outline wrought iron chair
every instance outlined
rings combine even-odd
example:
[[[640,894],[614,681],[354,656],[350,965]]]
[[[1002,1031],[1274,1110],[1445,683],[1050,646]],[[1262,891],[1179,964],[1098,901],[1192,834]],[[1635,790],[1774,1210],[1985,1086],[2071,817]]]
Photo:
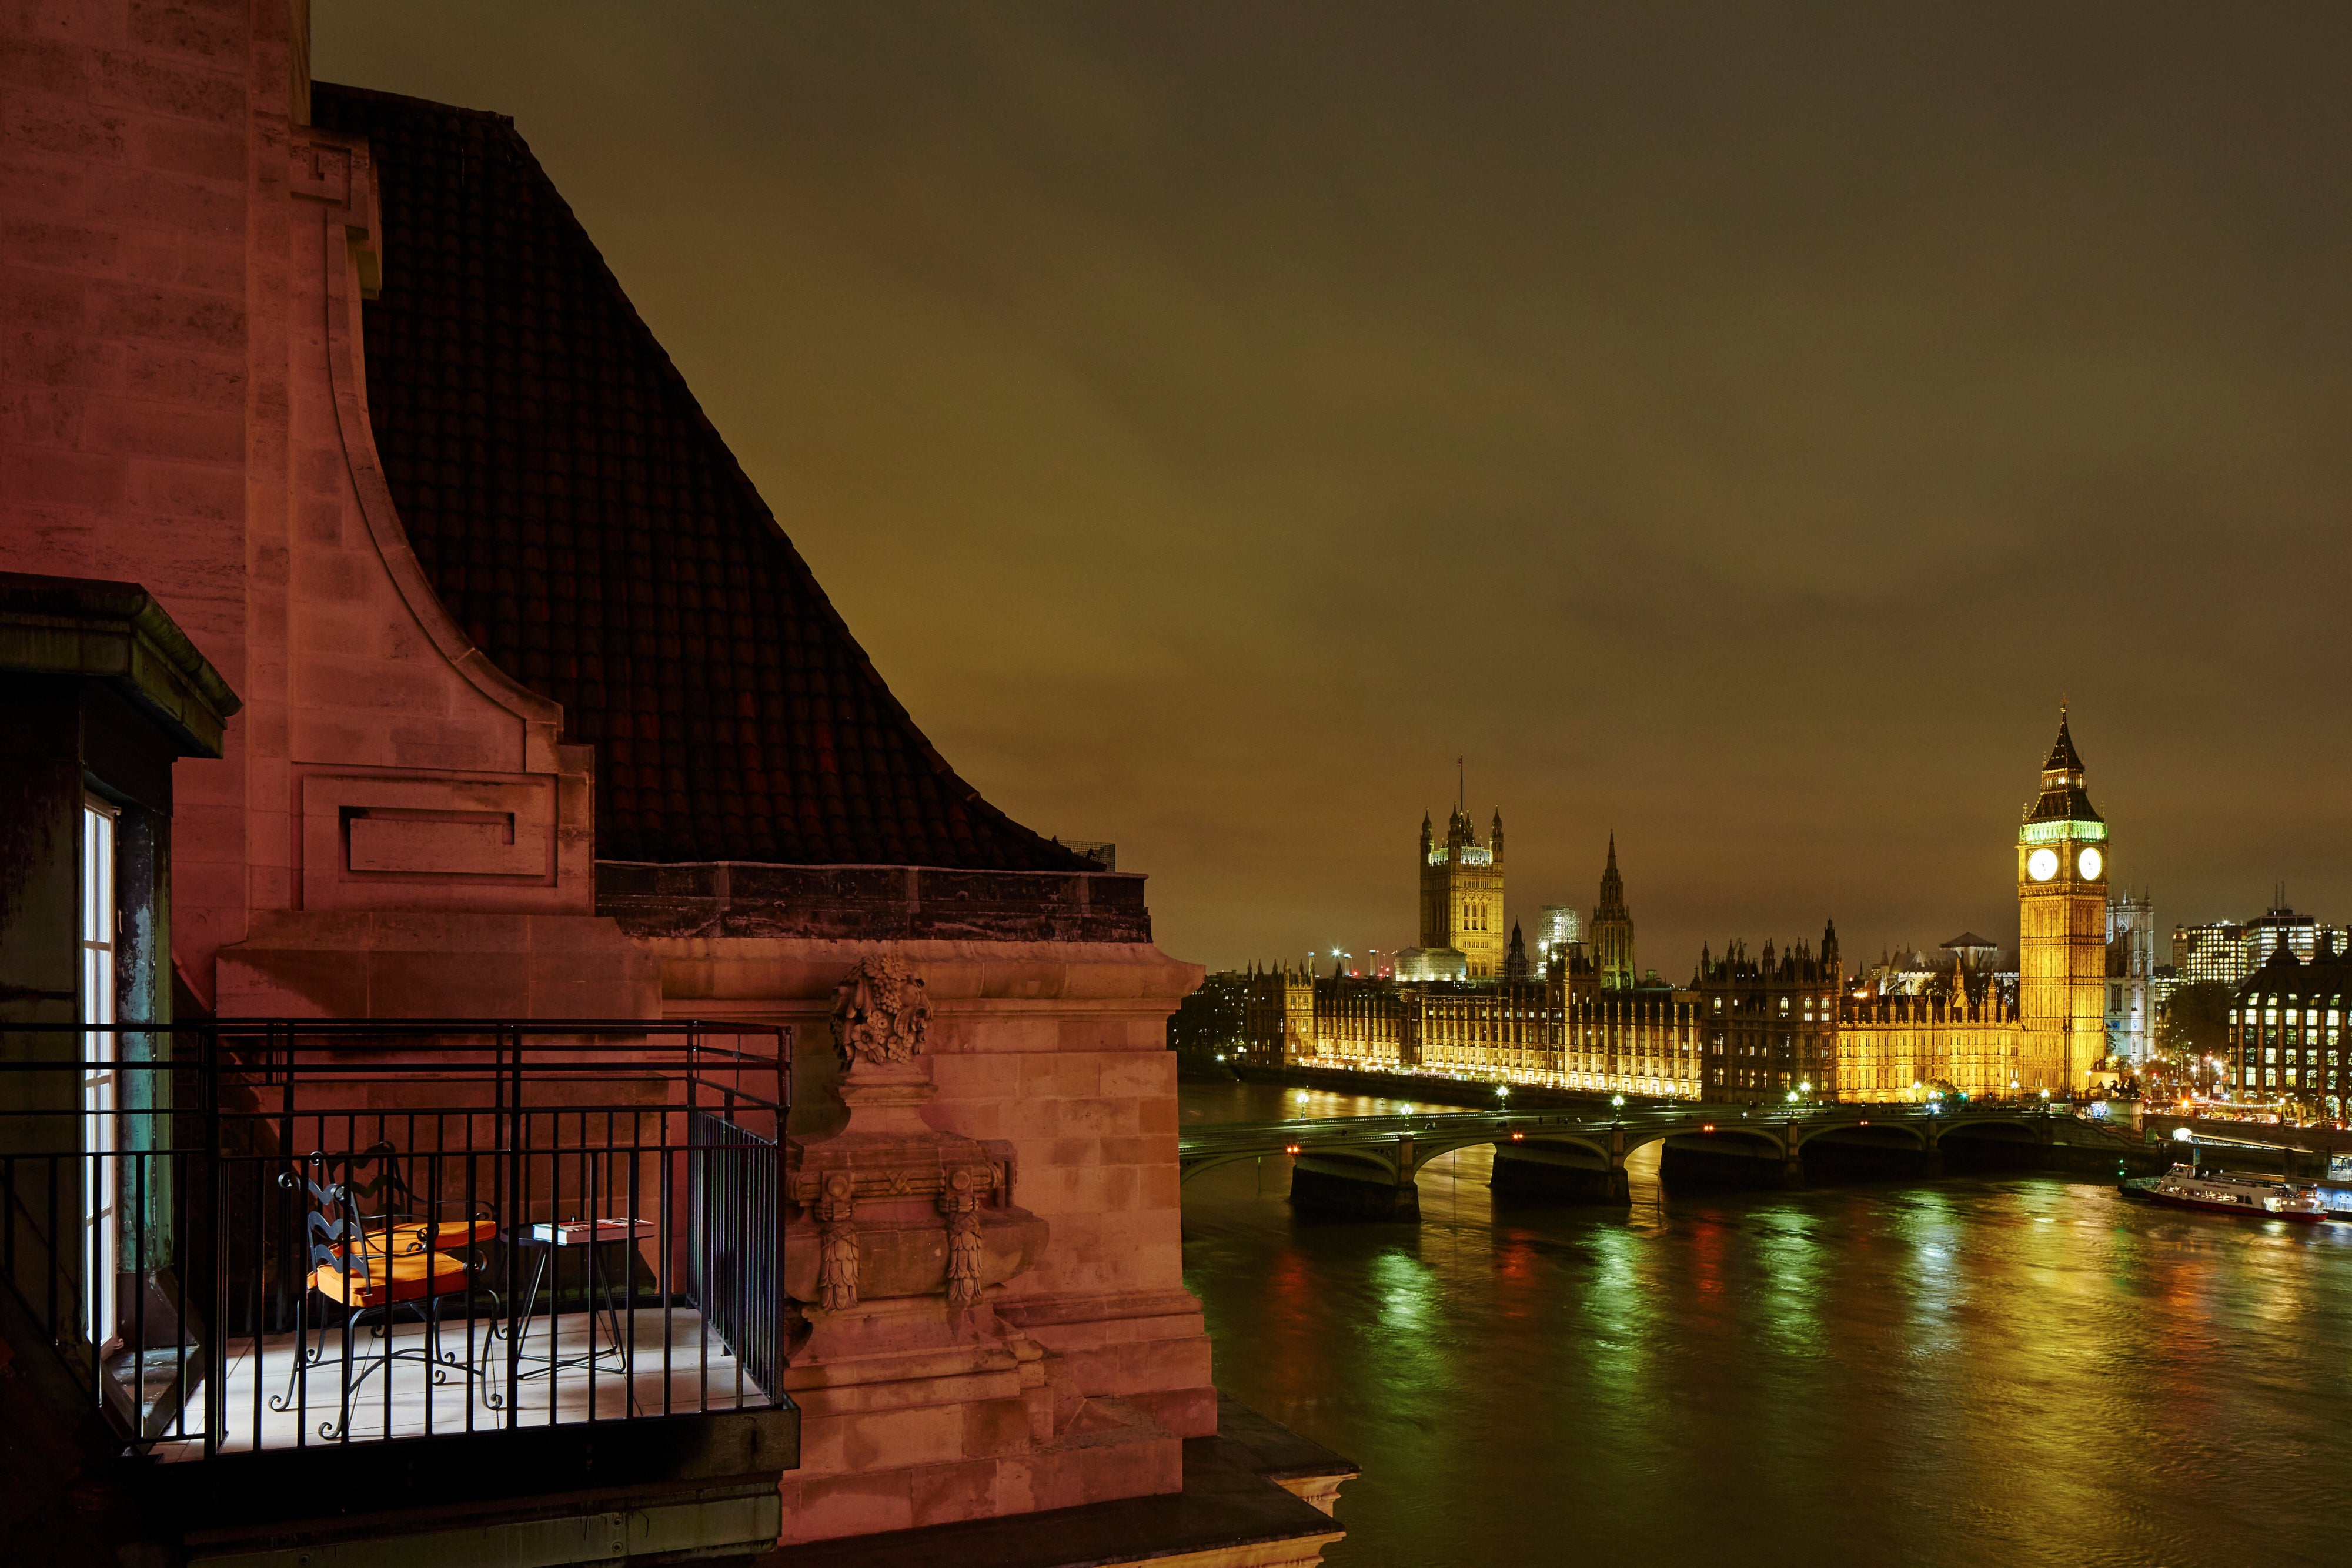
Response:
[[[306,1406],[307,1373],[326,1364],[331,1309],[318,1312],[313,1341],[312,1296],[340,1308],[341,1367],[338,1416],[318,1427],[320,1437],[336,1441],[348,1432],[354,1396],[367,1377],[402,1359],[421,1364],[434,1385],[446,1385],[454,1372],[476,1378],[470,1339],[463,1357],[441,1349],[442,1308],[453,1297],[469,1297],[487,1269],[480,1245],[497,1235],[497,1221],[485,1212],[449,1221],[431,1218],[402,1176],[394,1146],[382,1143],[335,1162],[318,1151],[279,1176],[281,1187],[306,1192],[304,1288],[298,1298],[295,1354],[285,1395],[269,1397],[270,1409],[282,1413]],[[389,1336],[394,1312],[411,1312],[426,1328],[423,1346],[397,1347]],[[364,1358],[355,1356],[355,1333],[363,1313],[377,1313],[368,1333],[383,1349]],[[353,1166],[380,1165],[374,1180],[357,1181]],[[343,1180],[323,1180],[339,1163]],[[497,1321],[497,1295],[491,1291],[493,1333]],[[375,1203],[373,1214],[362,1211],[368,1200]]]

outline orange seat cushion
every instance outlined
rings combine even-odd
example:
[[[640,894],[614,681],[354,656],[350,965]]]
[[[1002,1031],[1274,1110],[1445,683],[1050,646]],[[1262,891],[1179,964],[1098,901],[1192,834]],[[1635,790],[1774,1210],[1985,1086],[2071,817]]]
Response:
[[[321,1294],[349,1305],[366,1307],[454,1292],[467,1288],[470,1266],[465,1258],[446,1252],[419,1251],[385,1257],[373,1252],[366,1258],[367,1272],[363,1278],[356,1268],[348,1276],[329,1265],[312,1270],[309,1284]]]

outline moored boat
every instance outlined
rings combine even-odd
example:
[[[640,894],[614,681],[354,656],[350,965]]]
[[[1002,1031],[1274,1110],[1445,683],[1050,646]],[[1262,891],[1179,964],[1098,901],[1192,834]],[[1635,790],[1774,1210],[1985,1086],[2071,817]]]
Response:
[[[2330,1213],[2314,1186],[2260,1173],[2201,1171],[2188,1164],[2177,1164],[2160,1176],[2120,1181],[2118,1189],[2127,1197],[2176,1207],[2248,1217],[2311,1222],[2327,1218]]]

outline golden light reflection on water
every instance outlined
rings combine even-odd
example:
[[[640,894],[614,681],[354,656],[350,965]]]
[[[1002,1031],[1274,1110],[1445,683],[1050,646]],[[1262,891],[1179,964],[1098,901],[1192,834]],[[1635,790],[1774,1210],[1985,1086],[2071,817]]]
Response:
[[[2337,1561],[2352,1540],[2339,1500],[2352,1477],[2339,1429],[2352,1388],[2352,1226],[2304,1228],[2140,1209],[2096,1184],[2032,1176],[1827,1187],[1788,1194],[1664,1191],[1653,1153],[1633,1166],[1630,1211],[1496,1201],[1486,1151],[1440,1155],[1421,1176],[1422,1223],[1369,1224],[1293,1213],[1285,1161],[1213,1170],[1185,1186],[1188,1281],[1207,1306],[1221,1385],[1366,1466],[1340,1507],[1352,1533],[1332,1563],[1391,1565],[1589,1561],[1633,1563],[2192,1563]],[[1371,1101],[1186,1087],[1187,1123],[1373,1110]]]

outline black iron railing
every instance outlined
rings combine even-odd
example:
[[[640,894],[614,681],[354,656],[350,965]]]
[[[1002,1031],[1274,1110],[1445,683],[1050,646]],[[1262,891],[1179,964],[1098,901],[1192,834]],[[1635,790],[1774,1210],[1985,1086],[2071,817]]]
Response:
[[[782,1405],[782,1134],[790,1103],[790,1030],[773,1026],[634,1023],[271,1021],[197,1026],[0,1028],[0,1274],[16,1308],[130,1441],[168,1458],[579,1422],[626,1420]]]

